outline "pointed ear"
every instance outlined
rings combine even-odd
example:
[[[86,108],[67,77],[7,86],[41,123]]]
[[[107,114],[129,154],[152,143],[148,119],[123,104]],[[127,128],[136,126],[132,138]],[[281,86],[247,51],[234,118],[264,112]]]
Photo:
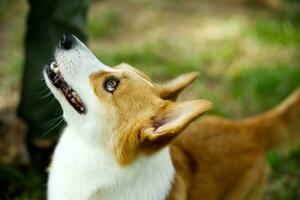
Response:
[[[181,75],[174,79],[164,84],[158,84],[156,85],[158,89],[160,97],[163,99],[167,99],[170,100],[175,101],[182,90],[188,86],[199,76],[199,72],[190,72],[192,73],[188,73]]]
[[[212,105],[211,101],[205,100],[196,100],[192,101],[188,101],[180,103],[176,103],[170,102],[166,107],[162,108],[152,121],[150,125],[140,132],[140,136],[139,138],[142,145],[147,150],[153,151],[157,150],[161,148],[169,143],[187,127],[190,123],[203,114],[207,111],[211,109]]]

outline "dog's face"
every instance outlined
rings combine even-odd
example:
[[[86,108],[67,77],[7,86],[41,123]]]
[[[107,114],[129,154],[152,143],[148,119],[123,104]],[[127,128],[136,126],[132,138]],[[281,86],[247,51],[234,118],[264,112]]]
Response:
[[[181,90],[192,82],[198,74],[192,73],[181,76],[167,84],[161,85],[155,84],[143,73],[126,64],[122,64],[114,68],[109,67],[100,62],[89,50],[85,45],[72,35],[65,35],[56,50],[55,55],[55,62],[45,66],[44,74],[47,84],[61,105],[64,112],[64,117],[68,125],[72,127],[79,136],[93,143],[98,144],[104,149],[113,155],[116,160],[121,166],[131,162],[140,154],[150,155],[158,151],[164,147],[182,131],[186,126],[196,118],[211,108],[211,103],[206,100],[197,100],[178,103],[171,101],[175,99]]]

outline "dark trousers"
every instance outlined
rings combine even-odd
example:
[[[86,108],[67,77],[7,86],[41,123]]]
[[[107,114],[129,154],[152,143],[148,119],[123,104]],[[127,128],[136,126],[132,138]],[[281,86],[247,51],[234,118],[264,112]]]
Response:
[[[18,114],[27,124],[29,129],[28,134],[29,141],[38,138],[46,138],[45,134],[55,125],[55,119],[52,125],[48,122],[62,115],[62,111],[57,101],[53,100],[53,96],[46,98],[41,98],[48,92],[45,92],[46,86],[43,80],[43,76],[42,74],[44,65],[52,61],[54,57],[54,50],[59,40],[63,33],[72,33],[85,42],[86,38],[85,30],[87,10],[89,4],[89,0],[29,0],[30,9],[27,21],[27,29],[25,41],[25,62],[24,67],[20,102],[18,110]],[[59,126],[47,135],[53,136],[59,130]]]
[[[30,8],[29,14],[27,20],[27,28],[25,40],[25,58],[20,103],[18,109],[18,115],[28,124],[28,147],[32,158],[33,164],[42,170],[48,162],[49,150],[45,152],[35,145],[38,140],[44,141],[39,143],[45,146],[45,141],[50,141],[49,137],[53,138],[57,138],[59,132],[62,125],[53,128],[59,121],[58,117],[62,115],[62,111],[57,101],[53,99],[52,95],[45,98],[41,96],[47,96],[48,91],[43,78],[43,68],[45,64],[54,60],[54,50],[63,33],[72,33],[85,42],[86,38],[85,30],[87,11],[90,0],[29,0]],[[52,132],[48,130],[53,129]]]

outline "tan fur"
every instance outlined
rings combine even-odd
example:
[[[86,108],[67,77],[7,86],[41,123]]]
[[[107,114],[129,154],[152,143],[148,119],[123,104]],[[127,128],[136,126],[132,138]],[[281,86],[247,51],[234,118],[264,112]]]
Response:
[[[199,72],[190,72],[192,73],[187,73],[180,76],[179,76],[173,80],[168,82],[168,83],[163,84],[159,84],[157,85],[158,89],[160,95],[162,99],[176,100],[181,91],[189,85],[199,76]]]
[[[175,200],[177,196],[183,196],[187,194],[186,198],[179,199],[215,199],[246,200],[251,199],[256,200],[261,199],[268,174],[269,168],[265,158],[265,154],[267,150],[280,148],[283,146],[288,147],[287,150],[300,143],[300,87],[293,95],[277,107],[270,111],[254,117],[239,121],[235,121],[216,117],[204,117],[198,122],[193,124],[185,131],[171,144],[173,160],[176,168],[177,178],[172,191],[168,200]],[[176,188],[183,185],[184,191]],[[181,179],[186,181],[182,183]]]
[[[106,116],[111,121],[117,118],[116,130],[111,132],[117,133],[114,135],[102,135],[108,143],[104,144],[115,156],[117,161],[120,165],[128,165],[137,157],[139,153],[143,153],[149,155],[156,152],[167,145],[173,139],[182,132],[185,127],[198,117],[211,108],[211,102],[204,100],[198,100],[179,103],[165,100],[160,97],[159,90],[155,85],[151,83],[149,78],[141,72],[126,64],[122,64],[116,67],[120,71],[112,72],[105,72],[95,73],[90,76],[90,80],[95,92],[98,97],[100,102],[110,109]],[[111,76],[118,78],[120,82],[117,90],[112,94],[103,90],[103,83],[106,78]],[[154,126],[162,119],[169,119],[165,126],[165,122],[157,127]],[[171,121],[182,114],[186,114],[177,122],[172,124]]]
[[[117,118],[117,122],[116,126],[118,130],[116,130],[117,135],[109,136],[103,141],[114,141],[112,150],[115,154],[117,160],[121,165],[125,165],[131,162],[136,157],[138,148],[138,139],[137,135],[139,131],[141,124],[149,123],[147,118],[154,116],[159,108],[163,106],[163,102],[157,96],[155,90],[144,82],[139,80],[129,72],[123,71],[125,72],[109,73],[99,73],[91,75],[91,81],[95,91],[101,102],[111,109],[109,114],[111,119]],[[103,85],[104,79],[109,76],[114,76],[121,80],[117,91],[113,95],[103,91]],[[109,146],[112,144],[107,144],[105,145]],[[136,102],[133,104],[129,102]]]

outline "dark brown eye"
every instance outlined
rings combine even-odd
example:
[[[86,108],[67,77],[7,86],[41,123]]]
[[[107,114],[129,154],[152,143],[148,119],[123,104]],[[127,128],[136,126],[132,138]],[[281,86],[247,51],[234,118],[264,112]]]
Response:
[[[106,91],[112,93],[116,90],[118,86],[120,81],[115,77],[109,77],[105,79],[103,86]]]

